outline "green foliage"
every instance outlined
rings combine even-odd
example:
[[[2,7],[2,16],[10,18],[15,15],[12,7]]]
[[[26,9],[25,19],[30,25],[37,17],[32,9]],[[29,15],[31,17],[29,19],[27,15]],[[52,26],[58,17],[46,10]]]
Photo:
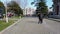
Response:
[[[3,9],[2,12],[3,13],[5,14],[5,7],[3,3],[1,1],[0,4],[0,8]]]
[[[19,16],[21,14],[23,14],[23,12],[21,8],[15,1],[12,1],[6,5],[11,8],[8,9],[10,10],[14,10],[16,12],[13,12]]]
[[[46,14],[48,10],[48,8],[46,4],[46,0],[37,0],[37,1],[35,1],[34,3],[32,2],[33,5],[35,3],[35,6],[38,8],[36,10],[40,11],[42,13]],[[36,2],[36,3],[35,2]],[[37,12],[38,13],[38,12]]]
[[[4,29],[14,23],[14,20],[9,20],[9,23],[7,23],[3,20],[0,20],[0,31],[4,30]]]
[[[0,4],[1,7],[4,6],[4,5],[1,1]]]

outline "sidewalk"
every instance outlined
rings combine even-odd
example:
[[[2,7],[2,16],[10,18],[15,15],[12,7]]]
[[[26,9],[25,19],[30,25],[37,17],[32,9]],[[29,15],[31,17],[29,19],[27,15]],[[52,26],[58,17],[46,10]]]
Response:
[[[46,26],[45,20],[43,24],[38,24],[38,19],[34,17],[35,18],[30,17],[26,17],[21,20],[19,21],[21,22],[19,22],[10,28],[0,34],[57,34],[51,30],[47,24]]]
[[[47,19],[55,21],[60,22],[60,19],[48,18]]]

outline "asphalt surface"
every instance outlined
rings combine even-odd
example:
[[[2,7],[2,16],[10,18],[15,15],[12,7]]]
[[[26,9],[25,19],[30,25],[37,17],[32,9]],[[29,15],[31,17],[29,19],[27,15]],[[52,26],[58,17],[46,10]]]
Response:
[[[52,20],[44,19],[42,24],[38,24],[38,18],[36,17],[25,17],[22,19],[16,24],[10,28],[1,33],[2,34],[60,34],[60,22],[57,22]]]

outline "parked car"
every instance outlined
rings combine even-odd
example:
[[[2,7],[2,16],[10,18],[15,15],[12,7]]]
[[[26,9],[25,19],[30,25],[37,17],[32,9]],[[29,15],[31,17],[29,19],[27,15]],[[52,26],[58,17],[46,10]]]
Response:
[[[11,17],[15,14],[8,12],[7,16],[10,17]]]
[[[3,18],[3,10],[4,9],[0,8],[0,18]]]

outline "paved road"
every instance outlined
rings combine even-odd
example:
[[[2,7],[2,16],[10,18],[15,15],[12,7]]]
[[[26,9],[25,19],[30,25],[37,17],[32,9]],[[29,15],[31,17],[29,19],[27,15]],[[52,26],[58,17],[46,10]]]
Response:
[[[56,34],[60,34],[60,20],[50,20],[52,19],[48,20],[50,19],[45,19],[46,22],[50,29],[56,33]]]
[[[43,24],[38,24],[38,19],[35,17],[26,17],[21,20],[19,21],[21,22],[19,22],[13,26],[2,33],[3,34],[60,34],[60,26],[59,28],[60,23],[58,22],[53,21],[46,19],[45,18]]]

